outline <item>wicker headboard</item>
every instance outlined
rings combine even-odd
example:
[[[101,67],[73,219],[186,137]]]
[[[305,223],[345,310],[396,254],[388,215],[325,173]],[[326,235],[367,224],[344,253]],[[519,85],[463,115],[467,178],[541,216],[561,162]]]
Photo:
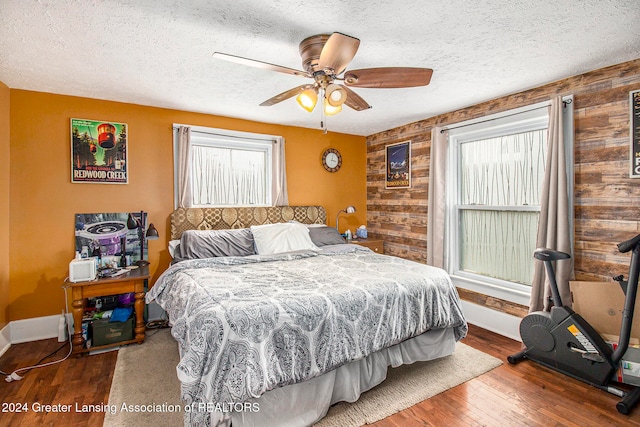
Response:
[[[307,224],[326,224],[326,210],[320,206],[282,206],[280,207],[249,207],[227,208],[178,208],[171,215],[171,240],[179,239],[185,230],[209,230],[245,228],[256,225],[286,222],[293,220]]]

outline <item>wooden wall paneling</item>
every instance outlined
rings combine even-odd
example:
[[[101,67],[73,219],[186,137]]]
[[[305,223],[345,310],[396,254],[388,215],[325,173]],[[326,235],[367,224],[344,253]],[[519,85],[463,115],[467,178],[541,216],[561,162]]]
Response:
[[[484,306],[519,317],[524,317],[528,312],[528,307],[489,296],[476,292],[464,289],[458,289],[459,294],[462,299],[472,302],[478,305]]]
[[[640,232],[640,179],[629,179],[629,91],[640,89],[640,59],[583,74],[430,118],[376,134],[367,137],[367,221],[377,237],[384,239],[386,253],[424,262],[428,249],[426,245],[426,228],[431,130],[433,126],[444,126],[479,117],[548,100],[555,96],[573,95],[575,139],[574,151],[575,250],[574,259],[576,278],[580,280],[610,280],[613,275],[628,274],[628,256],[617,253],[616,244]],[[384,145],[402,141],[412,139],[412,189],[388,190],[384,188]],[[461,291],[462,298],[500,311],[513,312],[507,302],[497,303],[493,300]]]

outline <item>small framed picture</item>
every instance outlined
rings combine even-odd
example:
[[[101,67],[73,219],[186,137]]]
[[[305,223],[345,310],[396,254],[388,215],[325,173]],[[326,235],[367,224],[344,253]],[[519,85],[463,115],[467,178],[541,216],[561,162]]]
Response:
[[[71,183],[89,183],[128,184],[127,134],[127,125],[123,123],[82,119],[71,119]]]
[[[390,189],[407,188],[411,187],[411,140],[388,145],[386,145],[385,150],[386,175],[385,184],[385,188]]]

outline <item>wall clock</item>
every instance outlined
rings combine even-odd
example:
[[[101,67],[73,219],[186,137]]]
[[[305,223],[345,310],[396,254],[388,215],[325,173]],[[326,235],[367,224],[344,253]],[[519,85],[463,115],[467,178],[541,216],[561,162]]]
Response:
[[[329,148],[325,150],[322,156],[322,163],[325,169],[330,172],[337,172],[340,168],[342,163],[342,159],[341,155],[338,150],[333,148]]]

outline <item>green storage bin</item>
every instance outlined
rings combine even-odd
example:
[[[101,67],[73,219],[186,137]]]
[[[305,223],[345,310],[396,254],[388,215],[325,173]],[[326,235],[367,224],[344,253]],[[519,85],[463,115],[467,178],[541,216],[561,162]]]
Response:
[[[130,317],[126,322],[110,322],[109,319],[97,319],[92,322],[93,336],[93,346],[99,346],[106,345],[133,339],[134,318]]]

